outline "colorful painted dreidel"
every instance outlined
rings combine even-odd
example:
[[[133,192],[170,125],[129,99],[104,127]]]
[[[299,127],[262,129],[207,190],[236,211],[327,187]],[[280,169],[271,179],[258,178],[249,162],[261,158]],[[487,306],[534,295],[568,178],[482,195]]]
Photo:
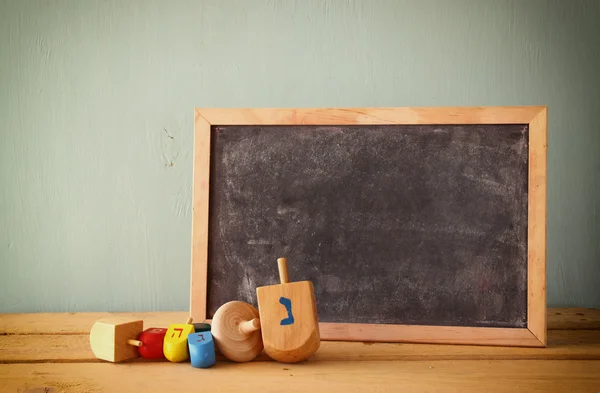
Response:
[[[201,332],[210,332],[211,330],[211,325],[206,323],[193,323],[194,329],[194,330],[196,333]]]
[[[189,359],[188,340],[187,342],[188,335],[194,333],[194,327],[191,323],[193,318],[189,318],[185,324],[171,324],[168,328],[164,338],[163,349],[164,356],[171,362],[182,362]]]
[[[261,326],[258,310],[250,304],[240,301],[230,301],[218,308],[212,319],[212,327],[211,332],[215,342],[215,346],[221,354],[231,361],[240,362],[247,362],[253,360],[263,349],[263,344],[260,330]]]
[[[164,342],[164,338],[167,332],[167,328],[148,328],[139,335],[138,339],[141,343],[138,349],[140,356],[146,359],[160,359],[164,358],[163,348]]]
[[[286,363],[298,362],[309,358],[320,346],[320,335],[313,283],[309,281],[289,282],[286,259],[278,258],[278,265],[281,284],[259,287],[257,289],[257,295],[264,349],[267,355],[275,360]]]
[[[143,343],[137,339],[143,329],[143,320],[129,320],[116,317],[111,318],[104,318],[95,322],[90,331],[89,338],[92,351],[97,358],[111,362],[120,362],[138,357],[139,355],[138,349]]]
[[[213,338],[211,332],[206,331],[202,332],[199,332],[188,335],[187,339],[191,365],[196,368],[207,368],[213,366],[216,362],[215,350]]]

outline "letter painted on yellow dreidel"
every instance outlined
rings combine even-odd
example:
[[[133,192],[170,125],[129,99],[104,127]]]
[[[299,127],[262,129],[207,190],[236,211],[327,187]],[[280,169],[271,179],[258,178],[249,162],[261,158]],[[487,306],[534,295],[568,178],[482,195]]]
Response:
[[[257,289],[257,298],[265,353],[275,360],[287,363],[292,363],[307,359],[320,347],[320,336],[317,311],[313,284],[309,281],[289,282],[285,258],[279,258],[278,262],[281,284],[259,287]]]
[[[185,324],[171,324],[168,328],[164,338],[163,349],[164,354],[167,359],[172,362],[182,362],[189,359],[188,339],[188,335],[194,333],[194,327],[191,323],[191,319]]]

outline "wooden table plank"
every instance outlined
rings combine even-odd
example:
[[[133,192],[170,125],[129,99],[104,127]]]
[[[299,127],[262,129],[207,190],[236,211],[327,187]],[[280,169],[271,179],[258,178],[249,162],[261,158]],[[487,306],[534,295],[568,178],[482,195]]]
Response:
[[[0,314],[0,335],[5,334],[88,334],[95,321],[101,318],[115,316],[144,320],[144,327],[168,327],[169,324],[176,323],[184,323],[190,313],[177,311],[175,312],[153,312],[119,313],[98,312],[88,313],[26,313]]]
[[[552,308],[554,309],[549,309],[547,314],[548,320],[548,329],[600,329],[600,310],[588,308]]]
[[[562,391],[600,391],[600,310],[584,309],[549,309],[548,314],[548,348],[534,348],[340,342],[325,342],[310,361],[291,365],[268,361],[265,355],[251,363],[237,364],[221,359],[214,368],[203,370],[194,369],[187,363],[150,362],[139,360],[123,364],[112,364],[95,359],[89,348],[89,330],[96,319],[116,313],[38,314],[0,314],[0,364],[0,392],[89,392],[138,391],[159,392],[198,388],[222,391],[317,391],[427,391],[438,390],[467,392],[472,391]],[[187,312],[152,313],[117,313],[117,315],[145,320],[145,326],[164,326],[186,318]]]
[[[412,362],[394,361],[385,362],[368,361],[364,362],[320,362],[286,365],[273,362],[253,362],[241,364],[223,363],[209,369],[195,369],[186,364],[135,363],[118,365],[105,363],[63,364],[26,364],[0,365],[0,392],[140,392],[201,391],[287,392],[355,392],[439,391],[479,392],[484,391],[536,392],[597,391],[600,387],[600,361],[416,361]]]
[[[183,311],[173,312],[149,312],[127,313],[110,313],[106,312],[92,313],[50,313],[0,314],[0,335],[5,334],[87,334],[94,322],[98,319],[109,316],[120,316],[129,318],[142,319],[145,327],[166,327],[170,324],[185,320],[190,313]],[[600,329],[600,310],[585,308],[553,308],[548,310],[548,329]]]
[[[600,330],[554,330],[549,332],[548,348],[536,348],[454,345],[365,343],[357,342],[322,342],[320,347],[310,361],[334,361],[351,360],[360,361],[383,360],[510,360],[520,359],[573,360],[600,359]],[[90,348],[88,335],[0,335],[0,363],[39,362],[97,362]],[[263,354],[257,361],[270,360]]]

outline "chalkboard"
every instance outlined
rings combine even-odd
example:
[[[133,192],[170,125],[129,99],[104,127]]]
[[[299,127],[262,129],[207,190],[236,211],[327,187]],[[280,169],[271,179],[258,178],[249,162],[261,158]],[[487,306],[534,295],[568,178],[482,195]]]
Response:
[[[485,328],[520,331],[528,330],[529,287],[530,173],[531,129],[529,121],[504,123],[394,124],[299,124],[211,124],[210,129],[207,194],[206,242],[205,317],[209,320],[221,304],[237,299],[256,305],[256,286],[278,284],[277,257],[287,257],[291,281],[311,280],[315,289],[319,322],[324,325]]]

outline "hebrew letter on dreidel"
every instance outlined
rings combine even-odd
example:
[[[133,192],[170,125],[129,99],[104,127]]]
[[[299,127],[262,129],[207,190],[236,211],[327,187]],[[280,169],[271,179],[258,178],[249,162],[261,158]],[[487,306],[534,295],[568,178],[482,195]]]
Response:
[[[286,308],[287,312],[287,318],[281,320],[280,325],[290,325],[294,323],[294,319],[292,311],[292,307],[291,300],[285,297],[280,297],[279,302]]]
[[[260,287],[256,288],[264,348],[267,355],[279,362],[292,363],[307,359],[320,347],[320,337],[317,312],[313,286],[310,281],[290,282],[288,277],[286,259],[280,257],[278,264],[281,284]]]
[[[191,333],[187,338],[191,364],[194,368],[207,368],[213,366],[216,362],[214,343],[211,332],[203,332]]]

